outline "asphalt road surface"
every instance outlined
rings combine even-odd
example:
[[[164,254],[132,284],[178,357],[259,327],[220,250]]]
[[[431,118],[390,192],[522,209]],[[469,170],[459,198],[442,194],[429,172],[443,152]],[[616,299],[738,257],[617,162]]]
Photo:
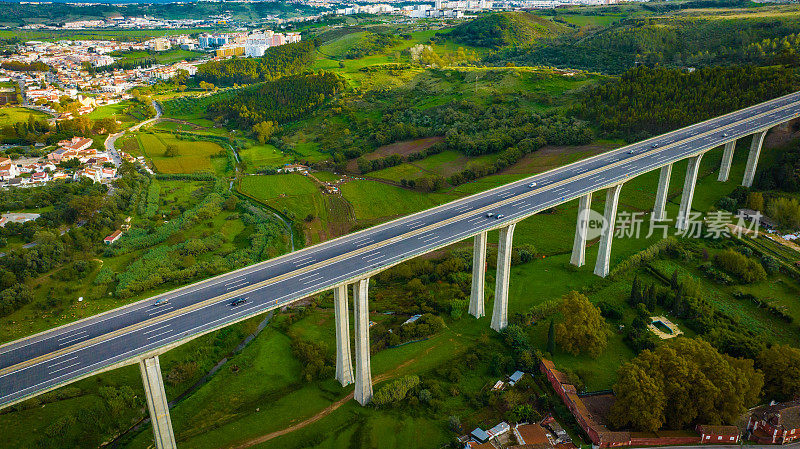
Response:
[[[122,362],[132,362],[139,356],[245,318],[262,313],[435,249],[524,218],[577,197],[627,180],[633,177],[800,116],[799,92],[612,151],[516,182],[229,273],[39,334],[0,346],[0,408]],[[239,297],[247,301],[231,305]]]

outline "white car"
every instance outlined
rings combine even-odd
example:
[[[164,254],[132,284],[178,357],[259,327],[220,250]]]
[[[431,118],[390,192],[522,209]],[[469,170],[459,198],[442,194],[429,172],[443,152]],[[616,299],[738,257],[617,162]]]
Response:
[[[528,186],[529,188],[533,188],[537,186],[537,183],[535,182],[531,182]]]
[[[494,216],[494,213],[490,212],[487,212],[486,215],[487,218],[490,218]]]

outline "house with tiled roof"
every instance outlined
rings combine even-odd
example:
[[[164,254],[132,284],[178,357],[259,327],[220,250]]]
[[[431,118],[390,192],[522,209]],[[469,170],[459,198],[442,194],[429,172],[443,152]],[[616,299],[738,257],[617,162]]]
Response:
[[[696,430],[701,436],[701,444],[735,444],[739,442],[740,438],[740,432],[739,428],[735,426],[719,425],[697,425]]]
[[[77,152],[88,148],[93,144],[93,139],[84,137],[75,136],[71,139],[63,140],[57,143],[61,147],[67,150],[73,150]]]
[[[749,439],[760,444],[786,444],[800,439],[800,399],[783,403],[776,403],[759,407],[753,409],[747,425],[747,430],[750,434]]]
[[[16,165],[8,158],[0,157],[0,180],[9,180],[14,178],[18,176],[19,172]]]

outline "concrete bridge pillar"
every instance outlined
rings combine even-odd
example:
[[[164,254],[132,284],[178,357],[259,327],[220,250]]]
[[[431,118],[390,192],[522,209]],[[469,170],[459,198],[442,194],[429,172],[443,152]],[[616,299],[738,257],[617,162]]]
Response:
[[[570,263],[581,268],[585,263],[585,252],[586,238],[588,230],[589,213],[591,209],[592,192],[580,197],[575,235]]]
[[[157,449],[176,449],[176,444],[169,412],[168,402],[166,398],[158,355],[144,359],[139,361],[140,368],[154,435],[155,444]]]
[[[672,164],[661,167],[659,182],[653,212],[652,219],[655,221],[660,221],[665,219],[665,210],[670,182],[672,169]]]
[[[618,184],[609,188],[608,187],[604,212],[605,225],[602,231],[594,273],[601,277],[605,277],[609,274],[610,260],[610,254],[614,231],[614,227],[620,192],[623,184]]]
[[[700,164],[703,154],[700,154],[688,159],[688,164],[683,189],[679,212],[676,223],[676,227],[681,230],[685,230],[688,226],[689,216],[691,209],[694,192]]]
[[[742,185],[746,187],[751,187],[753,182],[758,161],[763,141],[768,130],[765,130],[760,132],[753,134],[750,150],[744,175]]]
[[[499,230],[500,231],[497,261],[495,296],[491,324],[492,329],[499,332],[505,328],[508,324],[507,316],[508,302],[508,294],[510,275],[513,233],[517,223],[513,223]]]
[[[353,284],[355,331],[355,356],[356,360],[355,369],[355,386],[354,397],[361,405],[365,405],[371,401],[373,394],[371,374],[369,330],[368,291],[369,278],[360,280]]]
[[[482,232],[474,237],[472,272],[472,282],[469,309],[469,313],[476,318],[481,318],[485,315],[484,306],[485,271],[486,265],[486,254],[487,232]]]
[[[719,171],[718,181],[723,182],[728,180],[734,152],[737,140],[733,140],[725,144],[724,151],[721,163],[720,172]]]
[[[336,379],[340,382],[343,387],[353,383],[353,372],[350,345],[348,310],[348,294],[346,285],[341,285],[334,288],[334,302],[335,324],[337,351],[336,356]]]

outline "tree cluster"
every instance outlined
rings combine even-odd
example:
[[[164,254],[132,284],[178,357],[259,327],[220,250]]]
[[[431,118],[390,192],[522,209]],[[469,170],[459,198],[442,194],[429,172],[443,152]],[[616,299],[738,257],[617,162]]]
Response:
[[[225,85],[242,84],[250,84],[265,81],[270,81],[285,75],[301,73],[307,65],[313,61],[316,49],[313,41],[303,41],[296,43],[286,44],[268,48],[263,57],[257,58],[235,58],[219,61],[211,61],[199,66],[196,76],[196,80]]]
[[[208,114],[215,119],[229,121],[241,128],[248,128],[265,121],[269,121],[282,124],[304,116],[344,89],[346,85],[342,78],[330,72],[321,72],[286,76],[260,85],[250,90],[241,91],[236,97],[222,99],[211,104],[208,109]]]
[[[794,71],[781,67],[730,66],[726,67],[703,68],[690,72],[673,69],[638,67],[625,72],[620,79],[610,80],[584,90],[579,111],[582,116],[598,125],[606,136],[637,140],[659,134],[762,102],[794,91]]]
[[[655,350],[644,350],[634,359],[620,367],[617,382],[614,387],[616,399],[609,414],[610,422],[617,427],[630,427],[643,431],[655,431],[665,427],[671,429],[683,429],[696,424],[734,424],[744,411],[758,400],[765,377],[754,368],[752,360],[735,358],[718,352],[709,344],[703,340],[678,337],[658,346]]]

